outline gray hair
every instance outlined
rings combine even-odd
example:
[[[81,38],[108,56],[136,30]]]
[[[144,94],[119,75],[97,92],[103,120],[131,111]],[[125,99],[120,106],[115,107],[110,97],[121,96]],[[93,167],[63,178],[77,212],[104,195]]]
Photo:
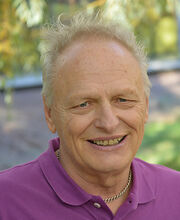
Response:
[[[42,35],[46,47],[45,47],[41,57],[43,68],[43,83],[42,94],[45,98],[47,106],[50,107],[53,101],[53,82],[56,76],[56,71],[55,64],[58,57],[68,45],[80,36],[85,36],[94,35],[114,39],[120,42],[129,49],[138,61],[140,65],[143,79],[144,83],[144,88],[146,96],[149,97],[150,93],[151,84],[149,78],[147,74],[147,62],[146,55],[144,51],[144,48],[141,43],[137,43],[133,32],[124,27],[123,25],[118,22],[108,20],[98,13],[94,16],[86,13],[87,12],[82,12],[73,16],[70,21],[68,25],[65,25],[61,22],[60,15],[57,21],[50,25],[46,26],[43,30],[43,35]]]

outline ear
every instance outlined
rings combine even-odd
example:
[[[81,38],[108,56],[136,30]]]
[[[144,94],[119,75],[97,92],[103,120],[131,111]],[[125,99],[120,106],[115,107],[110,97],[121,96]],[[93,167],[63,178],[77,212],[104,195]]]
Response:
[[[148,97],[144,98],[147,100],[145,100],[146,104],[145,102],[146,106],[145,117],[145,124],[148,120],[149,112],[149,98]]]
[[[56,128],[54,123],[52,119],[51,108],[48,107],[46,103],[45,97],[43,95],[42,99],[43,97],[43,101],[44,109],[45,117],[49,130],[53,133],[57,132],[56,131]]]

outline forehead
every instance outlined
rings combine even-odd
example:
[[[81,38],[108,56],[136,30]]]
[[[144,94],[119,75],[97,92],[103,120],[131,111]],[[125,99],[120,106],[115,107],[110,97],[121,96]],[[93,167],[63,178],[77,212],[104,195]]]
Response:
[[[114,86],[119,87],[125,85],[131,87],[137,87],[141,86],[142,77],[140,67],[138,62],[132,53],[123,45],[119,42],[109,39],[102,39],[91,38],[85,39],[77,40],[67,47],[63,52],[58,58],[56,62],[56,65],[58,69],[57,83],[56,84],[58,89],[60,87],[59,84],[62,84],[61,87],[63,91],[69,92],[73,90],[78,92],[82,87],[85,91],[86,85],[90,85],[93,87],[105,85],[112,87]]]
[[[78,40],[77,39],[72,42],[69,46],[67,46],[58,58],[56,63],[58,68],[62,67],[64,68],[65,66],[73,63],[76,65],[76,69],[79,68],[83,68],[83,64],[85,67],[92,62],[95,64],[96,59],[97,61],[101,63],[105,61],[105,60],[109,60],[108,65],[110,64],[114,64],[112,67],[116,64],[119,65],[127,65],[131,62],[138,67],[139,67],[139,65],[136,59],[130,50],[129,50],[120,42],[116,40],[105,38],[97,37],[89,36],[91,37],[82,38]]]

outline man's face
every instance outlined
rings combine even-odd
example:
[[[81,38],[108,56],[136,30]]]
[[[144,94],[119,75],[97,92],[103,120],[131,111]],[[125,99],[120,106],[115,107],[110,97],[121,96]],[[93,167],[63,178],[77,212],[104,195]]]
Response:
[[[106,173],[109,172],[116,172],[124,169],[129,166],[141,143],[144,132],[144,125],[148,116],[148,100],[145,96],[140,67],[137,61],[130,51],[117,41],[104,39],[93,39],[89,39],[76,41],[66,48],[61,57],[57,62],[57,67],[60,62],[58,73],[54,87],[54,102],[52,107],[50,116],[52,120],[50,127],[55,127],[60,138],[61,144],[61,155],[64,164],[70,168],[92,172]]]

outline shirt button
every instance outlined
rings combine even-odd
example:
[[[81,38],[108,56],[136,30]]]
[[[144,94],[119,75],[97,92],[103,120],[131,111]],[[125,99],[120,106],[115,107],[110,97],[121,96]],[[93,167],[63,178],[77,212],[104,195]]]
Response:
[[[101,208],[101,205],[99,203],[95,202],[94,205],[94,207],[99,208]]]

